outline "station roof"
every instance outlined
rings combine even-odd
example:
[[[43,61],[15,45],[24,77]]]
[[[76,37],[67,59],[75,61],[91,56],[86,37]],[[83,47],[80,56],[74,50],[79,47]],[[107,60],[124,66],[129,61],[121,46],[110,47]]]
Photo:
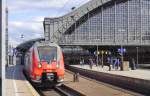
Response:
[[[57,23],[59,23],[59,25],[56,29],[55,27],[54,38],[53,38],[54,40],[55,41],[59,40],[59,36],[58,33],[62,34],[63,32],[63,34],[66,33],[69,28],[75,24],[75,22],[80,21],[80,19],[89,13],[93,11],[99,7],[111,1],[114,1],[112,0],[91,0],[82,6],[63,16],[55,18],[50,18],[46,17],[44,20],[44,26],[47,25],[49,25],[53,22],[58,22],[56,23],[52,23],[58,25]],[[62,21],[63,19],[63,23]],[[45,30],[45,27],[44,28]]]
[[[36,42],[40,41],[44,41],[46,39],[42,38],[35,38],[37,39],[32,39],[28,41],[22,43],[17,46],[16,49],[19,51],[25,52],[26,51]]]

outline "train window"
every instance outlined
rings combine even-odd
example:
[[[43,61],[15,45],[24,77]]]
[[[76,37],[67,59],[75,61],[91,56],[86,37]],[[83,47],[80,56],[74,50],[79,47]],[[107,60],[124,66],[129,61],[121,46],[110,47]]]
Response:
[[[44,63],[44,61],[49,63],[54,62],[56,62],[57,58],[57,47],[47,46],[41,46],[39,47],[38,48],[38,49],[40,61],[43,61]]]

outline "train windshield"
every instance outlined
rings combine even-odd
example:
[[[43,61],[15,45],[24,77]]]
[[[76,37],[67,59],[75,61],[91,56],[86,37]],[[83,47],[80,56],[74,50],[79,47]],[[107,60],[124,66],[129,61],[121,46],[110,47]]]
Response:
[[[57,57],[57,47],[47,46],[41,46],[39,47],[38,48],[38,49],[40,61],[44,61],[50,63],[50,62],[54,62],[55,61],[56,63]]]

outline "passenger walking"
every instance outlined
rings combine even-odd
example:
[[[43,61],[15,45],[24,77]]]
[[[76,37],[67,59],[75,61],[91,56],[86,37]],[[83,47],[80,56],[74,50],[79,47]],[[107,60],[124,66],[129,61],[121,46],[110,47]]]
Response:
[[[119,69],[120,63],[120,62],[119,58],[116,58],[114,64],[113,63],[113,67],[116,71],[116,69]]]
[[[117,57],[116,59],[114,59],[113,67],[116,71],[117,59]]]
[[[117,69],[119,69],[120,63],[120,61],[118,57],[117,59]]]
[[[107,66],[109,67],[109,71],[111,71],[111,58],[109,57],[107,57]]]
[[[100,66],[101,62],[101,58],[99,58],[98,61],[98,66]]]
[[[89,65],[91,70],[94,64],[93,60],[91,59],[89,59]]]
[[[136,68],[135,62],[134,58],[130,59],[132,60],[131,63],[131,70],[135,70]]]
[[[82,59],[80,59],[80,64],[82,67]]]
[[[85,64],[84,59],[83,57],[82,59],[82,65],[84,65]]]
[[[113,68],[114,63],[113,65],[113,57],[110,57],[110,66],[111,64]]]
[[[84,64],[84,59],[82,59],[84,58],[80,59],[80,65],[83,66]]]

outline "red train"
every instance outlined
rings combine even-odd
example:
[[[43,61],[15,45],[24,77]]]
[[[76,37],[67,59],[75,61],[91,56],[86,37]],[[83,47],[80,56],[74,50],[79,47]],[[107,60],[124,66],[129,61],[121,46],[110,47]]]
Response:
[[[56,44],[47,42],[37,42],[26,52],[25,57],[25,64],[24,69],[27,75],[31,80],[31,81],[39,84],[47,82],[54,82],[58,84],[63,82],[64,78],[65,69],[64,68],[64,61],[62,51],[60,47]]]

